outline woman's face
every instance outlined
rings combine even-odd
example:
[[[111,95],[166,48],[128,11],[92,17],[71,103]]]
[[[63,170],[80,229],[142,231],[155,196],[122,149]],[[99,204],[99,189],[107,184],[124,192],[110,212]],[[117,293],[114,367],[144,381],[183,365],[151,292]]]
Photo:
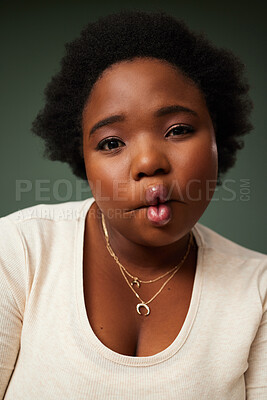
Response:
[[[217,178],[217,150],[213,125],[202,92],[176,69],[164,61],[143,58],[118,63],[107,69],[94,86],[83,112],[83,148],[86,171],[89,183],[97,204],[105,216],[109,227],[133,242],[148,246],[161,246],[171,244],[183,237],[201,217],[213,194]]]

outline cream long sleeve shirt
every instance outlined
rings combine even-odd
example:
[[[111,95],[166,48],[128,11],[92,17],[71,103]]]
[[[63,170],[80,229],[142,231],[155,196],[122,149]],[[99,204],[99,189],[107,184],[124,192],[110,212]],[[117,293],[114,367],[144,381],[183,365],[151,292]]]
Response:
[[[193,232],[198,245],[198,255],[196,273],[190,307],[182,328],[173,343],[163,351],[155,355],[146,357],[132,357],[119,354],[104,346],[93,332],[87,317],[83,293],[83,246],[85,218],[93,199],[54,205],[40,205],[14,213],[0,220],[0,399],[11,400],[174,400],[267,400],[267,394],[267,261],[264,255],[244,248],[226,239],[200,224],[195,225]]]

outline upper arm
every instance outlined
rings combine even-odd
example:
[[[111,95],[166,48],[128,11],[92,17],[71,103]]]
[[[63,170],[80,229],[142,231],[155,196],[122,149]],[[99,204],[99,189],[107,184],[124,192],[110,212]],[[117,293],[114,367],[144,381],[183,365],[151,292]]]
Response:
[[[8,220],[8,218],[2,218],[0,221],[0,399],[3,398],[13,371],[14,369],[20,346],[20,339],[22,327],[25,302],[25,256],[24,249],[20,235],[15,224]]]
[[[249,357],[248,362],[248,369],[245,374],[246,388],[247,400],[267,400],[267,297],[266,293],[267,289],[267,268],[265,267],[259,278],[259,286],[263,307],[263,311],[262,318],[255,337],[250,349]]]

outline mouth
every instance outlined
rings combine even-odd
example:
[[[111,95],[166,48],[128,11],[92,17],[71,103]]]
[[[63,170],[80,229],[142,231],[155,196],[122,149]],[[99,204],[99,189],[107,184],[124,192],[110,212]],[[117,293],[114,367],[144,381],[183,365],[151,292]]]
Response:
[[[145,200],[144,204],[129,211],[136,211],[144,209],[147,209],[146,214],[148,221],[157,226],[163,226],[167,224],[171,219],[172,214],[170,204],[173,200],[170,199],[167,187],[163,185],[154,185],[148,187],[145,191]]]
[[[155,202],[152,204],[144,204],[138,207],[131,209],[127,210],[128,212],[133,211],[135,211],[143,209],[147,209],[153,206],[157,208],[161,205],[171,205],[169,204],[173,201],[172,200],[168,200],[164,202],[157,201],[159,202]]]
[[[160,202],[156,205],[152,205],[147,207],[147,217],[150,222],[155,225],[159,226],[163,226],[167,224],[170,220],[172,215],[171,212],[171,208],[169,204],[169,201],[161,203]]]
[[[165,202],[158,202],[157,204],[149,205],[143,205],[130,210],[127,210],[127,213],[130,213],[145,209],[147,210],[146,213],[147,219],[154,225],[159,226],[163,226],[167,224],[170,220],[172,215],[171,210],[170,203],[171,205],[172,200],[169,200]]]

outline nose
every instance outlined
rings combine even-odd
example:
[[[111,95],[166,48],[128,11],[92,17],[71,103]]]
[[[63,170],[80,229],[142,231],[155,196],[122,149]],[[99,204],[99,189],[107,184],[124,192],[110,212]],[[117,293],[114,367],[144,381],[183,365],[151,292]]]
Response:
[[[144,177],[168,174],[171,168],[169,161],[162,146],[157,145],[154,141],[153,145],[144,143],[139,147],[135,149],[135,153],[132,160],[131,167],[131,175],[134,180],[138,181]]]

